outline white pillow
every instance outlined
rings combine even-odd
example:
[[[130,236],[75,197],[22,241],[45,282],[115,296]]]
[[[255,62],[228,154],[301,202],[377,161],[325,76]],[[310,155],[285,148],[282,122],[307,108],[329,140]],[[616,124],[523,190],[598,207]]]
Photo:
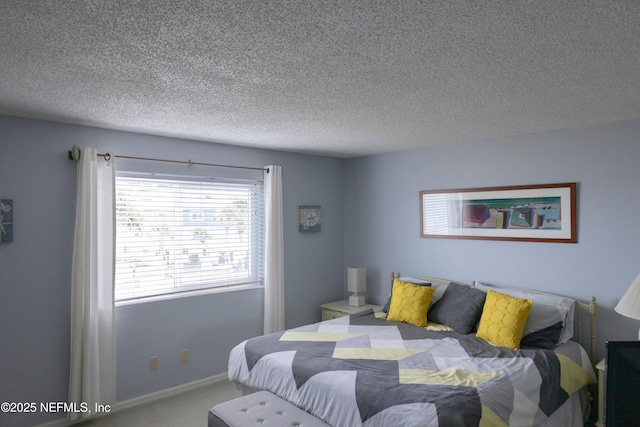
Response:
[[[533,304],[526,323],[523,335],[527,335],[531,333],[544,329],[560,321],[563,321],[563,327],[558,344],[563,343],[571,339],[574,334],[574,326],[575,300],[570,298],[550,294],[540,293],[524,290],[505,288],[499,288],[486,285],[479,282],[475,282],[475,287],[486,293],[489,289],[515,297],[532,300]]]
[[[445,280],[439,279],[434,279],[437,281],[442,283],[435,283],[431,281],[426,278],[423,279],[409,276],[399,277],[396,279],[403,282],[421,285],[429,284],[436,289],[435,290],[432,297],[431,305],[441,298],[448,284]],[[388,312],[390,305],[391,300],[392,292],[390,292],[388,299],[386,303],[383,308],[383,312]]]
[[[441,298],[449,283],[435,283],[435,281],[426,280],[414,277],[406,277],[402,277],[397,280],[399,280],[407,283],[418,284],[425,284],[430,283],[435,289],[431,301],[431,305],[432,305]]]
[[[432,288],[435,288],[435,291],[433,291],[433,295],[431,298],[431,305],[440,299],[444,293],[445,289],[447,289],[448,284],[444,285],[439,284],[431,282],[428,280],[419,279],[416,277],[401,277],[397,280],[408,283],[412,283],[416,285],[424,285],[430,283]]]
[[[418,278],[412,277],[406,276],[408,277],[400,277],[397,279],[406,283],[419,284],[426,284],[431,282],[424,280]]]

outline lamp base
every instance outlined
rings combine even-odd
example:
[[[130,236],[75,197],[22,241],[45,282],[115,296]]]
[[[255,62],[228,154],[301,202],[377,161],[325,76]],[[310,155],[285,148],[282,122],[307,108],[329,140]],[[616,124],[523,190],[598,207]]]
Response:
[[[365,300],[364,296],[354,294],[349,297],[349,304],[350,306],[359,307],[364,305],[365,304]]]

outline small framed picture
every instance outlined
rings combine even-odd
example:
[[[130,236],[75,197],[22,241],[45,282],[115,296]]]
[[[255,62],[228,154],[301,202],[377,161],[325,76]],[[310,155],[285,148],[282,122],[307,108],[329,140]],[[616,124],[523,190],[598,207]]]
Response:
[[[322,216],[321,215],[321,206],[299,206],[299,232],[306,233],[319,232],[321,229]]]
[[[10,199],[0,199],[0,243],[7,243],[13,241],[13,201]]]

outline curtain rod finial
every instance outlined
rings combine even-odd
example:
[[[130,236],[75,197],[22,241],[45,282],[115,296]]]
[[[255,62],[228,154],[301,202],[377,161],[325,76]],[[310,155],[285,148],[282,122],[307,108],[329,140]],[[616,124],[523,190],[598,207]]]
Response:
[[[79,161],[80,157],[80,149],[74,144],[72,148],[68,153],[68,156],[70,160]]]

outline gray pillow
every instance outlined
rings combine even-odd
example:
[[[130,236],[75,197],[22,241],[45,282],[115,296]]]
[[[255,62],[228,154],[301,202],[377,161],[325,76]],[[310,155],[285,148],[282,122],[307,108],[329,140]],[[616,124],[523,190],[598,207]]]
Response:
[[[477,322],[483,310],[486,294],[471,287],[451,282],[440,299],[434,303],[428,312],[428,320],[448,326],[460,333],[465,334],[469,334]]]
[[[563,323],[560,321],[548,327],[531,333],[523,337],[520,343],[521,347],[536,347],[552,349],[556,346],[561,336],[563,328]]]

